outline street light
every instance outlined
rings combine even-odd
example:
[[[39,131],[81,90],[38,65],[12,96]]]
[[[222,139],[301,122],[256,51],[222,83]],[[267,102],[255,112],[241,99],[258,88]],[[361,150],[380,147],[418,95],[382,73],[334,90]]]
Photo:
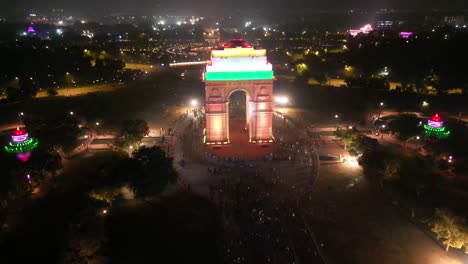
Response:
[[[280,103],[278,104],[284,105],[288,103],[289,102],[289,98],[285,96],[276,96],[275,98],[275,102]]]
[[[18,115],[19,119],[21,123],[23,122],[22,117],[23,115],[24,117],[24,113],[23,112],[19,112]]]
[[[405,149],[407,147],[407,143],[412,139],[415,138],[416,140],[420,140],[420,136],[419,135],[411,137],[406,140],[405,141],[405,145],[404,143]]]
[[[282,106],[282,110],[283,118],[284,118],[285,111],[285,107],[289,102],[289,98],[285,96],[276,96],[275,98],[275,102],[276,102]]]
[[[192,99],[190,102],[191,106],[196,107],[198,105],[198,101],[196,99]]]
[[[98,126],[101,124],[98,122],[95,123],[97,127]]]
[[[379,106],[380,104],[379,112],[377,118],[377,120],[380,119],[381,113],[382,115],[382,111],[384,104],[384,102],[380,102]]]
[[[429,105],[430,104],[426,101],[423,101],[422,103],[422,107],[428,107]]]
[[[339,115],[337,114],[334,115],[335,121],[335,126],[337,130],[338,128],[338,121]]]
[[[72,111],[70,111],[70,115],[74,115],[74,112]]]

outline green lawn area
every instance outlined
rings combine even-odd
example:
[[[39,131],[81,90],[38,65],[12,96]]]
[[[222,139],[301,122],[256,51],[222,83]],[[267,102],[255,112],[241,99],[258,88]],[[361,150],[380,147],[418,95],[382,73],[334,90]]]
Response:
[[[90,143],[94,145],[95,144],[112,144],[114,141],[114,139],[95,139]]]
[[[318,132],[312,132],[311,134],[314,136],[333,136],[335,131],[322,131]]]
[[[91,144],[95,145],[96,144],[112,144],[114,143],[114,139],[110,138],[105,138],[107,139],[94,139]],[[160,140],[160,138],[154,137],[145,137],[143,138],[142,139],[142,143],[153,143],[154,141],[159,142]]]
[[[160,140],[160,138],[156,137],[145,137],[141,140],[143,144],[144,143],[153,143],[154,141],[159,142]]]

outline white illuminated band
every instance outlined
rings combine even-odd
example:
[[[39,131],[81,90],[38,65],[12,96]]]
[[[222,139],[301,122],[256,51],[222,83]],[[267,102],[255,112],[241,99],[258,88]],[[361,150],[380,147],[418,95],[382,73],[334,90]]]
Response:
[[[253,56],[255,57],[212,57],[211,63],[207,65],[206,70],[208,72],[228,72],[261,71],[272,71],[272,66],[267,60],[266,56],[257,56],[259,57]]]
[[[13,142],[22,142],[28,139],[28,133],[24,133],[26,134],[16,136],[14,135],[11,136]]]
[[[211,55],[212,58],[219,57],[257,57],[266,56],[266,50],[264,49],[244,48],[237,47],[235,48],[225,48],[221,50],[212,50]]]

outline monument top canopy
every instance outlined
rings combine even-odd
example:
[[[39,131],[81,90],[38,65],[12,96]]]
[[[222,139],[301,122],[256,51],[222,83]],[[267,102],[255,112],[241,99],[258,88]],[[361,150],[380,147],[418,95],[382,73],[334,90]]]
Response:
[[[235,57],[264,57],[265,62],[266,64],[266,50],[260,47],[255,47],[243,39],[241,38],[235,38],[230,41],[222,46],[215,48],[211,50],[211,55],[212,59],[222,57],[220,58]]]
[[[222,47],[227,48],[239,48],[237,47],[244,48],[252,48],[252,45],[248,43],[248,42],[241,38],[234,38],[229,42],[223,45],[225,46]]]

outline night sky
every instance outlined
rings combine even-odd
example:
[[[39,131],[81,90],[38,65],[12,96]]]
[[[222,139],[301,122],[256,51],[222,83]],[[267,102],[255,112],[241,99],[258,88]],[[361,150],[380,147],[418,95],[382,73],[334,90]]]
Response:
[[[191,14],[206,15],[224,10],[241,9],[241,10],[256,9],[265,12],[282,10],[290,13],[296,10],[302,11],[307,10],[332,9],[365,8],[386,8],[419,9],[428,10],[431,8],[468,8],[468,0],[254,0],[256,1],[248,0],[39,0],[0,0],[0,9],[4,13],[21,10],[27,8],[41,11],[56,8],[62,8],[69,12],[82,14],[122,12],[129,13],[152,13],[162,9],[173,14]]]

